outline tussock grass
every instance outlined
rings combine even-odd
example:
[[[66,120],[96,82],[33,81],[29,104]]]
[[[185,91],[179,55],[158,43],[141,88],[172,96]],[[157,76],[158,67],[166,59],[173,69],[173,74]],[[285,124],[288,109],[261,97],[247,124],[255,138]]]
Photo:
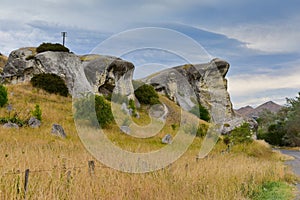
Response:
[[[39,104],[42,110],[42,127],[34,129],[28,127],[17,129],[5,129],[0,126],[0,199],[22,199],[23,195],[24,173],[25,169],[30,168],[29,182],[27,195],[27,199],[152,199],[203,199],[208,200],[249,199],[258,188],[265,183],[292,181],[293,176],[283,163],[277,153],[272,152],[271,148],[258,142],[233,147],[230,153],[220,154],[227,147],[220,141],[206,159],[195,160],[201,146],[202,138],[196,138],[186,153],[177,161],[167,168],[154,172],[143,174],[130,174],[117,171],[106,167],[99,162],[95,162],[95,171],[93,176],[89,175],[88,160],[95,160],[82,145],[76,132],[72,116],[71,98],[48,94],[41,90],[36,90],[27,84],[8,86],[9,100],[15,110],[25,112],[34,108],[35,104]],[[107,130],[107,135],[118,145],[123,148],[129,148],[134,151],[146,152],[163,146],[160,142],[162,136],[166,133],[176,134],[176,131],[169,126],[162,130],[157,136],[147,139],[134,139],[120,132],[116,125],[112,125]],[[52,123],[58,123],[63,126],[68,136],[66,140],[50,135]],[[178,124],[177,112],[179,108],[174,104],[170,104],[171,112],[168,124]],[[7,110],[3,107],[0,111],[0,116],[7,115]]]

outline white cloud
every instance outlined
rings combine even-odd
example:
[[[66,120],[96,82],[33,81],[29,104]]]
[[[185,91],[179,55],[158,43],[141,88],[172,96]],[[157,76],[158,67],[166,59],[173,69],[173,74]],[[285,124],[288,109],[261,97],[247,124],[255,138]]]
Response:
[[[218,32],[222,33],[226,35],[231,38],[234,38],[247,43],[247,47],[265,52],[275,52],[273,53],[282,52],[300,52],[300,47],[299,45],[300,41],[300,26],[297,25],[300,24],[300,18],[298,15],[287,20],[278,20],[271,23],[255,24],[245,24],[243,25],[239,24],[238,26],[224,27],[219,28]]]
[[[299,80],[300,69],[299,67],[300,61],[296,61],[298,62],[285,63],[286,68],[268,73],[260,75],[261,74],[249,74],[239,75],[228,77],[228,90],[232,98],[233,103],[235,108],[248,105],[256,106],[270,100],[276,101],[280,104],[284,104],[286,96],[290,98],[296,95],[300,90],[300,78]]]

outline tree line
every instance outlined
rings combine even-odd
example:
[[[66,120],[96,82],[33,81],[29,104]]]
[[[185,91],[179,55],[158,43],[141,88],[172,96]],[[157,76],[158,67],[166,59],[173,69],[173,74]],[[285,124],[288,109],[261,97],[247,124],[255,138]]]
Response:
[[[290,147],[300,146],[300,91],[295,98],[286,98],[286,105],[277,113],[273,113],[266,110],[262,112],[258,120],[259,126],[258,135],[258,139],[263,139],[269,143],[273,145],[282,146],[292,146]]]

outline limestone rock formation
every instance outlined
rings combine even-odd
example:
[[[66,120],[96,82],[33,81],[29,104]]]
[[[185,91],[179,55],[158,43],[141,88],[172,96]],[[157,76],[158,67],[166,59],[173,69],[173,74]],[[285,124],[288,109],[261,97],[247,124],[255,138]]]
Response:
[[[172,100],[178,104],[184,109],[189,111],[197,104],[199,103],[208,109],[211,115],[212,121],[219,124],[227,124],[226,128],[223,128],[223,133],[229,132],[230,130],[246,121],[245,119],[236,116],[233,110],[229,94],[227,90],[227,84],[226,75],[229,69],[229,63],[223,60],[216,58],[211,61],[211,62],[203,64],[194,64],[196,65],[189,64],[168,69],[142,79],[143,82],[153,85],[157,91],[168,96]]]
[[[99,56],[95,59],[84,63],[84,71],[87,78],[90,84],[94,87],[93,90],[102,94],[110,94],[113,92],[124,95],[130,98],[134,98],[134,90],[132,85],[132,81],[134,69],[134,65],[131,63],[112,56]]]
[[[23,48],[13,51],[10,55],[1,75],[2,82],[11,83],[13,84],[21,82],[29,82],[32,77],[36,74],[45,73],[52,73],[61,77],[65,82],[71,95],[78,93],[75,89],[82,91],[89,91],[105,93],[112,92],[115,87],[117,92],[127,96],[133,96],[133,87],[131,83],[134,67],[132,63],[119,59],[115,57],[95,55],[91,56],[78,56],[72,53],[64,52],[53,52],[49,51],[37,54],[33,48]],[[74,88],[75,82],[77,82],[76,88]]]
[[[82,91],[88,91],[96,93],[109,94],[115,92],[130,98],[134,98],[134,90],[132,84],[134,65],[127,61],[112,56],[92,55],[78,56],[72,53],[64,52],[51,52],[49,51],[37,54],[35,48],[22,48],[12,52],[9,57],[1,75],[1,82],[12,83],[29,82],[35,74],[46,73],[52,73],[61,77],[65,82],[71,95],[78,94]],[[211,115],[212,121],[219,124],[227,124],[223,129],[224,133],[229,131],[248,120],[234,114],[229,94],[227,91],[227,80],[225,78],[229,68],[229,63],[219,59],[213,59],[211,62],[203,64],[188,64],[168,69],[145,78],[143,82],[153,85],[158,92],[165,94],[172,100],[181,106],[184,110],[190,110],[199,103],[208,109]]]

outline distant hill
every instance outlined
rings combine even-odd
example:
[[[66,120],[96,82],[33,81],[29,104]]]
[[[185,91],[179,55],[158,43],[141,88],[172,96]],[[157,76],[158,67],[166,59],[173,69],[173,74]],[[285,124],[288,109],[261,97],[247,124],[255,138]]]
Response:
[[[269,101],[267,102],[262,104],[255,108],[251,107],[252,106],[247,106],[240,108],[234,111],[237,113],[243,116],[252,117],[259,117],[260,113],[265,110],[272,111],[270,112],[277,113],[282,107],[282,106],[273,102],[274,101]]]

